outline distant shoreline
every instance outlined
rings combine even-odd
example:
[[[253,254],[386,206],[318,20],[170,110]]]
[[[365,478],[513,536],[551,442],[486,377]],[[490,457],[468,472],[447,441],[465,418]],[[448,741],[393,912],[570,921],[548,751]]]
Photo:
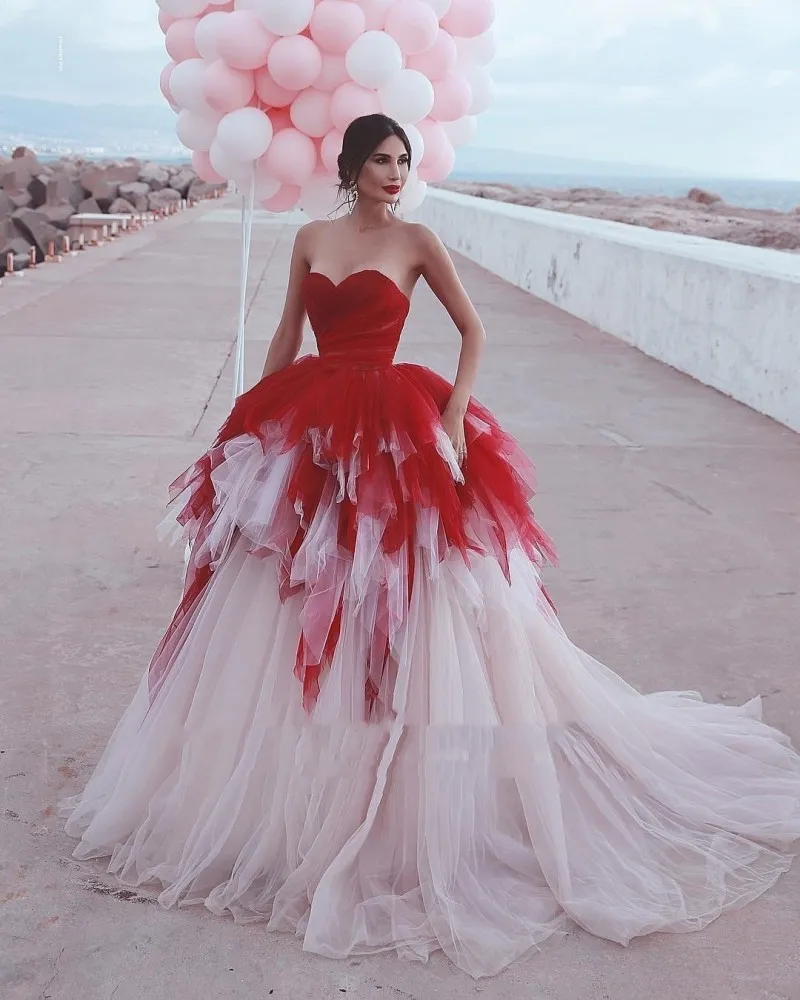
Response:
[[[696,187],[711,191],[720,196],[727,204],[743,208],[766,209],[789,212],[800,205],[800,181],[794,181],[706,177],[698,174],[653,176],[622,173],[617,174],[601,172],[548,172],[510,173],[456,169],[444,184],[459,183],[508,184],[515,186],[558,191],[574,188],[597,188],[626,197],[639,196],[678,198],[685,197],[691,189]]]
[[[474,197],[588,218],[622,223],[633,226],[708,238],[748,246],[800,253],[800,206],[795,201],[788,210],[765,207],[752,208],[729,203],[719,190],[696,187],[687,191],[681,184],[678,197],[659,194],[623,194],[606,187],[570,185],[557,188],[511,183],[447,180],[436,187]]]

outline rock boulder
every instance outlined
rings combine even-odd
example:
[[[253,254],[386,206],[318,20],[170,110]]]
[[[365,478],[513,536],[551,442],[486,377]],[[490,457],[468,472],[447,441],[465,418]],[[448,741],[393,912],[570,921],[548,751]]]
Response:
[[[7,272],[7,261],[9,252],[13,254],[15,271],[21,270],[29,265],[30,244],[24,238],[17,236],[3,241],[0,250],[0,275],[5,275]]]
[[[180,203],[181,199],[181,195],[179,191],[169,187],[151,192],[148,197],[148,207],[151,211],[165,209],[167,206]]]
[[[27,263],[30,246],[35,246],[37,258],[42,260],[51,241],[58,241],[74,213],[125,214],[162,209],[179,203],[184,196],[195,202],[215,195],[223,185],[212,185],[200,180],[188,163],[168,167],[130,157],[122,161],[94,161],[79,157],[66,157],[43,164],[30,148],[19,146],[10,157],[0,157],[0,242],[14,253],[19,267]]]
[[[185,198],[192,184],[196,179],[196,175],[192,169],[181,169],[170,177],[169,187],[179,191],[182,197]]]
[[[35,247],[37,251],[37,262],[43,262],[50,242],[57,243],[62,232],[56,228],[44,213],[30,208],[19,209],[12,214],[11,219],[20,236],[31,246]]]
[[[157,191],[167,187],[170,180],[170,174],[166,167],[152,163],[145,163],[139,169],[138,176],[131,180],[140,180],[141,182],[146,183],[151,191]]]
[[[134,204],[122,197],[118,197],[112,204],[110,208],[110,214],[126,214],[133,215],[141,210]]]

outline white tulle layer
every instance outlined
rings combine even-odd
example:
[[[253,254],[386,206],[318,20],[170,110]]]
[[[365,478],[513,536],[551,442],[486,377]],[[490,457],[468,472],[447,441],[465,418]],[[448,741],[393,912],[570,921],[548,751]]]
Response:
[[[422,960],[439,947],[471,976],[491,975],[564,926],[568,917],[595,934],[623,943],[654,930],[685,931],[701,928],[727,908],[744,904],[766,890],[790,864],[786,850],[800,834],[800,761],[785,736],[761,722],[758,698],[739,709],[703,703],[693,692],[642,695],[571,643],[541,598],[537,568],[519,552],[511,556],[511,587],[494,558],[473,559],[469,568],[456,551],[433,572],[416,574],[402,636],[393,653],[393,714],[369,726],[347,712],[363,698],[366,665],[359,634],[344,628],[312,717],[305,715],[293,666],[300,629],[302,594],[279,601],[275,559],[248,555],[246,537],[236,537],[195,609],[189,632],[151,709],[144,677],[83,793],[60,803],[80,859],[110,856],[108,869],[128,885],[156,884],[162,906],[197,903],[241,921],[266,920],[269,928],[296,932],[307,950],[338,958],[389,949]]]
[[[285,448],[285,434],[276,425],[265,446],[254,436],[244,434],[218,446],[219,461],[211,475],[215,500],[213,515],[198,540],[199,526],[195,522],[179,525],[177,518],[192,494],[193,484],[173,499],[159,528],[159,537],[192,542],[194,565],[209,564],[215,571],[226,558],[234,539],[243,535],[252,551],[275,556],[284,590],[302,590],[303,601],[293,604],[291,614],[298,616],[310,662],[319,662],[339,612],[347,635],[339,653],[367,666],[367,673],[378,692],[378,712],[384,711],[393,700],[397,654],[414,626],[408,619],[410,592],[408,542],[394,548],[387,545],[387,528],[396,510],[391,496],[381,493],[380,500],[359,498],[351,551],[341,544],[339,533],[342,501],[347,497],[356,502],[360,461],[357,449],[350,463],[325,464],[323,442],[315,445],[316,462],[328,471],[319,501],[311,512],[290,501],[289,488],[303,455],[303,447]],[[436,578],[442,573],[442,553],[448,550],[446,532],[436,505],[415,507],[413,562],[416,580]],[[490,513],[477,507],[469,511],[465,522],[468,541],[479,551],[498,552],[514,542],[517,530],[500,508]],[[328,722],[363,718],[365,678],[353,670],[349,678],[356,686],[336,694],[349,700],[337,701],[329,688],[322,709]],[[392,456],[393,474],[402,484],[404,465],[415,452],[409,441],[385,441],[383,450]],[[452,445],[442,431],[436,444],[439,456],[453,480],[463,479]],[[483,599],[467,572],[453,583],[465,590],[461,598],[474,606],[476,615],[484,615]],[[538,564],[530,564],[531,591],[543,605],[547,603],[540,587]],[[482,700],[474,717],[457,715],[458,721],[488,722]],[[386,641],[395,655],[389,670],[383,671],[383,653]],[[450,721],[426,716],[415,709],[413,719],[419,723]],[[305,532],[298,549],[291,548],[299,520]],[[442,684],[449,685],[452,678],[441,676]]]

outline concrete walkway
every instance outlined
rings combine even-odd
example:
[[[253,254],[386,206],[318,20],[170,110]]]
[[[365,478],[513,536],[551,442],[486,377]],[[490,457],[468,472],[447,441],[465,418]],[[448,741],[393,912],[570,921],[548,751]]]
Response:
[[[698,934],[641,938],[625,949],[577,931],[493,980],[472,982],[438,954],[424,967],[386,956],[341,963],[303,954],[295,938],[268,934],[258,925],[239,927],[197,908],[166,912],[112,882],[101,863],[78,865],[54,809],[58,798],[79,790],[130,697],[178,598],[182,552],[159,545],[154,533],[169,482],[206,448],[230,406],[231,355],[237,305],[238,236],[235,210],[218,203],[170,219],[139,234],[4,284],[0,291],[0,370],[3,650],[0,666],[0,997],[6,1000],[216,1000],[261,998],[462,1000],[475,995],[506,1000],[798,1000],[800,996],[800,864],[765,897]],[[551,592],[573,639],[644,690],[698,688],[706,697],[736,704],[762,692],[768,719],[800,741],[800,571],[800,437],[465,263],[457,263],[488,329],[489,347],[477,392],[531,452],[540,470],[539,518],[561,546],[562,568],[547,575]],[[257,379],[280,308],[293,229],[286,221],[261,218],[256,226],[249,296],[247,386]],[[400,353],[452,376],[459,340],[432,294],[420,287]]]

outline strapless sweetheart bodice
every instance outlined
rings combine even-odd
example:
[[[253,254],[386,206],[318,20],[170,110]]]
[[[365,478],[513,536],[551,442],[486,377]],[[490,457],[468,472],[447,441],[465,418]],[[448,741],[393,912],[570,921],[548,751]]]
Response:
[[[321,360],[339,364],[372,367],[388,366],[392,364],[410,305],[408,298],[390,278],[378,270],[367,269],[353,273],[337,284],[320,272],[311,271],[306,275],[303,285],[304,301]]]

